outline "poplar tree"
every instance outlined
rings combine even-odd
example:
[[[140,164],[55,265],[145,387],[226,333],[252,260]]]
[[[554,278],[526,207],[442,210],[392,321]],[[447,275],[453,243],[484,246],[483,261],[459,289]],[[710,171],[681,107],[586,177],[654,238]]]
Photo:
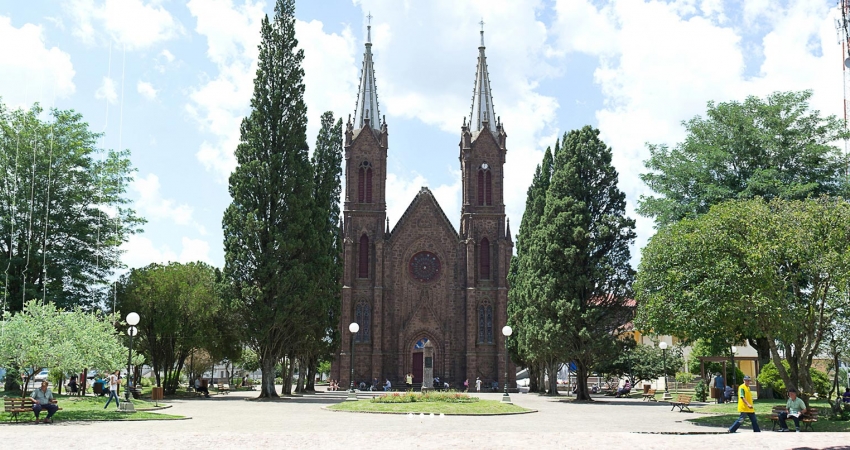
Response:
[[[634,272],[630,265],[630,245],[635,240],[634,221],[625,215],[625,195],[617,188],[618,174],[611,163],[612,151],[599,137],[599,130],[586,126],[580,130],[574,130],[565,135],[560,149],[555,156],[553,172],[546,195],[544,211],[528,242],[528,275],[526,279],[530,310],[537,312],[532,329],[562,361],[573,361],[576,366],[578,400],[591,400],[586,383],[591,368],[598,363],[617,354],[617,336],[631,319],[633,312],[629,299]],[[550,390],[557,393],[556,378],[550,374]]]
[[[223,221],[226,273],[231,283],[243,327],[245,342],[257,353],[262,372],[261,397],[277,397],[274,384],[274,368],[289,344],[301,336],[303,319],[309,315],[308,303],[312,296],[313,282],[310,277],[309,254],[315,247],[313,226],[313,182],[306,138],[307,113],[304,98],[303,50],[296,49],[294,0],[278,0],[272,22],[267,16],[262,20],[258,62],[250,115],[243,120],[240,129],[240,142],[235,152],[238,165],[230,177],[229,186],[232,202],[225,212]]]

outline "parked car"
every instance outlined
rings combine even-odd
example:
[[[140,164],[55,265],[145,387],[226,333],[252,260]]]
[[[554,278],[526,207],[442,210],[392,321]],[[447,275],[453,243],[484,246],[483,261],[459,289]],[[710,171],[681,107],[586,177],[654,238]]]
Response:
[[[39,373],[34,376],[33,380],[36,381],[45,381],[48,379],[49,369],[45,368],[46,369],[42,369]]]

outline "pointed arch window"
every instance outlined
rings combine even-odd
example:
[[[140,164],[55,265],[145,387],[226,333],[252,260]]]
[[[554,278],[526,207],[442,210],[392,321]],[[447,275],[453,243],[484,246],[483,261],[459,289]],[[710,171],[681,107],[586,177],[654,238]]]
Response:
[[[355,343],[365,343],[370,342],[371,326],[371,308],[369,303],[365,301],[360,301],[355,308],[355,321],[359,324],[360,328],[359,332],[355,335]]]
[[[493,205],[492,196],[492,174],[489,166],[485,161],[479,168],[478,174],[477,197],[477,204],[480,206],[489,205]]]
[[[479,275],[480,279],[486,280],[490,280],[491,269],[490,264],[491,254],[489,241],[486,237],[481,240],[479,250]]]
[[[478,310],[478,342],[481,343],[491,344],[494,342],[493,327],[493,308],[489,301],[479,305]]]
[[[372,183],[373,175],[373,171],[371,163],[368,161],[363,161],[360,165],[358,171],[358,203],[372,203],[373,181]]]
[[[367,235],[363,234],[360,239],[358,253],[359,253],[358,274],[358,278],[369,278],[369,264],[370,260],[369,255],[369,239]]]

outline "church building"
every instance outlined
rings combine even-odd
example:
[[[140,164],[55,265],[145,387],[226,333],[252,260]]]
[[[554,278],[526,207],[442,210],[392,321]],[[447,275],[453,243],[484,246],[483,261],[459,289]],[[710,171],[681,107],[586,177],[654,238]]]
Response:
[[[344,259],[340,328],[342,340],[330,375],[344,387],[349,387],[352,343],[354,351],[354,382],[370,384],[374,378],[401,386],[407,373],[413,373],[415,383],[422,383],[424,374],[431,374],[459,389],[467,378],[472,389],[478,376],[486,387],[495,380],[503,387],[505,370],[505,339],[501,331],[506,322],[507,278],[513,246],[505,213],[503,178],[506,152],[506,132],[494,112],[482,30],[471,111],[460,125],[459,160],[462,171],[462,207],[460,213],[460,230],[456,230],[428,187],[423,187],[391,230],[386,213],[387,156],[389,147],[388,124],[380,114],[375,80],[369,27],[354,117],[349,119],[345,133],[345,184],[343,217]],[[515,366],[509,362],[508,372],[510,385],[515,388]],[[360,326],[356,335],[348,330],[352,321]]]

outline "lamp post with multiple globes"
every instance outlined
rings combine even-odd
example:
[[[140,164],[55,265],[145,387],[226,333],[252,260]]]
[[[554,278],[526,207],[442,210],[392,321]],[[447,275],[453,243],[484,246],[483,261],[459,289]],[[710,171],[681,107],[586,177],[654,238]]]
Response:
[[[128,354],[127,377],[127,386],[125,392],[125,402],[124,411],[132,411],[134,410],[132,402],[129,401],[131,387],[131,377],[132,353],[134,336],[136,335],[138,331],[136,327],[140,320],[140,316],[135,312],[131,312],[126,317],[126,321],[129,326],[126,333],[130,336],[130,342]]]

